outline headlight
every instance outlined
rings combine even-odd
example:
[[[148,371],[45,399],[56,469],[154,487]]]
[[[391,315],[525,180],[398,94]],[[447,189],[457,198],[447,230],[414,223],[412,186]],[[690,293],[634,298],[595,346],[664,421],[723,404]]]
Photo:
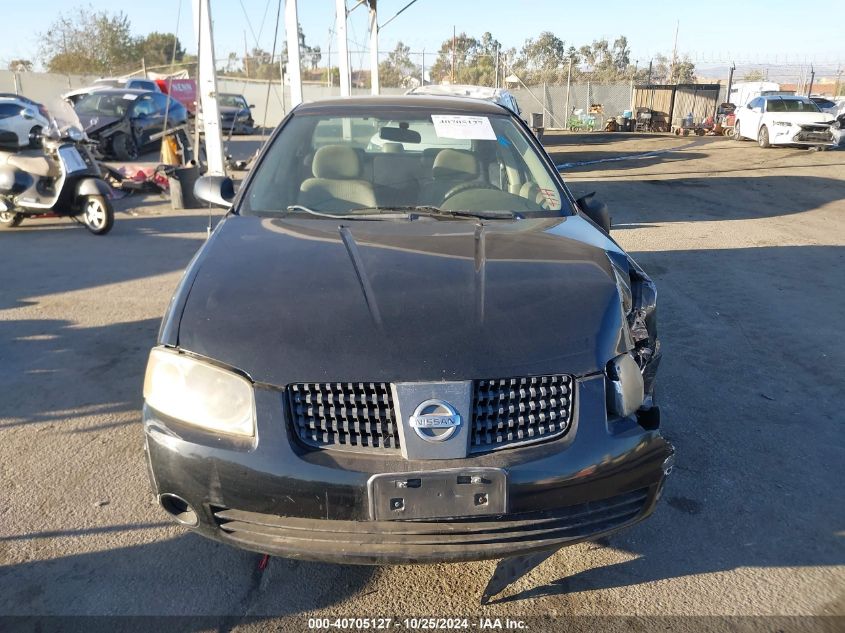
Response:
[[[143,393],[146,404],[162,414],[187,424],[222,433],[244,436],[255,435],[253,385],[243,377],[210,364],[164,348],[154,348],[150,354],[146,372]]]
[[[83,131],[73,126],[67,128],[66,133],[68,138],[75,142],[79,142],[81,141],[86,137]]]
[[[625,353],[611,360],[606,367],[607,389],[607,411],[620,417],[626,417],[637,411],[642,405],[644,401],[644,382],[640,368],[630,354]]]
[[[785,126],[789,127],[793,124],[787,121],[774,121],[773,124],[775,126]]]

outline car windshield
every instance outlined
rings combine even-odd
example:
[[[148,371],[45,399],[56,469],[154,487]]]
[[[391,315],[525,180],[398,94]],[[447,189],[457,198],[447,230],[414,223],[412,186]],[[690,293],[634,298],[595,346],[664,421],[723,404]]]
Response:
[[[134,94],[106,94],[94,92],[80,98],[73,106],[78,114],[96,114],[108,116],[123,117],[134,99],[138,96]]]
[[[218,96],[218,104],[223,107],[231,107],[244,108],[246,107],[246,103],[243,97],[239,95],[222,94]]]
[[[819,109],[812,101],[799,99],[770,99],[768,102],[767,112],[819,112]]]
[[[505,114],[457,114],[415,107],[380,111],[372,116],[312,113],[294,114],[277,135],[253,173],[239,210],[246,214],[283,214],[306,210],[328,214],[347,214],[413,210],[467,212],[496,217],[556,216],[572,212],[567,199],[538,150],[512,116]]]

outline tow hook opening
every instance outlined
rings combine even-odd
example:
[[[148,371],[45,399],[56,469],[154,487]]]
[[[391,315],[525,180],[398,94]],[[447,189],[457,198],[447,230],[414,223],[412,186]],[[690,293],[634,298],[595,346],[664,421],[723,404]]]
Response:
[[[636,414],[639,425],[646,430],[657,430],[660,425],[660,410],[658,406],[654,405],[647,409],[639,409]]]
[[[188,502],[177,495],[170,493],[164,493],[159,496],[159,502],[162,508],[176,520],[180,524],[190,527],[196,527],[198,524],[198,515]]]

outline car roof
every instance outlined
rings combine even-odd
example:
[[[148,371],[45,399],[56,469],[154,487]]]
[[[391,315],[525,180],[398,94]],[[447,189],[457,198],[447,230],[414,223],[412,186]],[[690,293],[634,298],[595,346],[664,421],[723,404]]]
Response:
[[[89,94],[94,94],[103,95],[116,94],[120,95],[125,94],[139,95],[160,94],[164,94],[148,90],[133,88],[104,87],[106,88],[98,88],[91,90]]]
[[[773,100],[777,99],[784,100],[790,100],[807,101],[811,100],[807,97],[799,95],[763,95],[762,98],[766,100]]]
[[[434,109],[455,114],[496,114],[511,113],[507,109],[491,101],[466,97],[421,95],[383,95],[379,96],[361,96],[333,98],[300,104],[294,111],[300,114],[315,114],[323,112],[341,113],[347,111],[351,113],[357,113],[371,109],[380,109],[389,110],[406,108],[410,110],[417,109]]]

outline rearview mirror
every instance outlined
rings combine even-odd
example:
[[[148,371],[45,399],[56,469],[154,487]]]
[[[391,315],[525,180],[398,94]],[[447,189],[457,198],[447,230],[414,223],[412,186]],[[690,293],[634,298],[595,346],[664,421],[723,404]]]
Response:
[[[607,233],[611,231],[611,219],[608,208],[606,204],[594,198],[596,192],[592,192],[576,200],[581,211]]]
[[[35,118],[35,111],[30,108],[26,107],[21,110],[21,115],[24,119],[29,120],[31,120]]]
[[[213,205],[225,208],[230,208],[235,195],[233,182],[230,178],[223,176],[202,176],[194,183],[194,196],[198,199]]]
[[[420,133],[409,129],[405,127],[382,127],[379,131],[379,137],[384,140],[403,143],[417,144],[421,142],[421,137]]]

